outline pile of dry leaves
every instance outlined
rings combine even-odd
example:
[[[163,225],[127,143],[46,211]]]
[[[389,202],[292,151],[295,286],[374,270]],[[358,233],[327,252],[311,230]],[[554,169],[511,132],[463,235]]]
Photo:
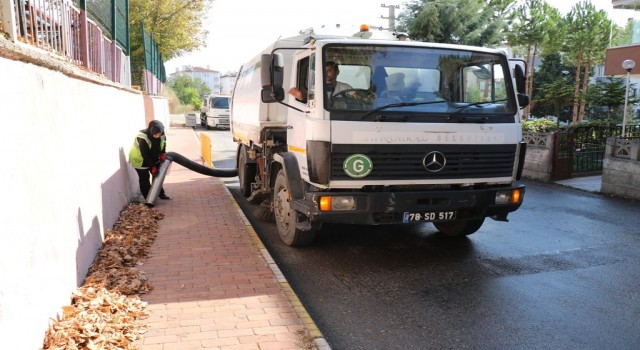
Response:
[[[165,216],[156,209],[149,208],[143,204],[130,204],[122,212],[113,229],[107,231],[104,243],[89,270],[88,275],[83,286],[74,292],[70,306],[63,307],[63,314],[60,320],[53,321],[46,334],[43,349],[133,349],[136,342],[144,331],[141,320],[149,316],[145,310],[146,304],[136,295],[149,292],[152,288],[143,272],[139,268],[147,257],[157,232],[158,222]]]

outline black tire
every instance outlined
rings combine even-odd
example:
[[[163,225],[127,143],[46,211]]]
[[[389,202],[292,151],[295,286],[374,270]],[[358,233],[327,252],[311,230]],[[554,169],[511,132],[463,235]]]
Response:
[[[296,228],[296,223],[299,214],[290,207],[290,196],[286,176],[282,168],[278,173],[275,183],[273,193],[273,208],[277,230],[282,241],[289,246],[295,247],[309,245],[314,239],[317,228],[315,227],[308,231],[303,231]]]
[[[482,225],[484,221],[484,218],[481,219],[462,221],[434,222],[433,225],[439,230],[442,235],[449,237],[458,237],[467,236],[474,233],[479,230]]]
[[[246,149],[245,146],[241,146],[238,157],[238,170],[239,186],[241,194],[245,197],[248,197],[251,193],[251,183],[255,182],[256,170],[256,164],[248,164],[247,161]]]

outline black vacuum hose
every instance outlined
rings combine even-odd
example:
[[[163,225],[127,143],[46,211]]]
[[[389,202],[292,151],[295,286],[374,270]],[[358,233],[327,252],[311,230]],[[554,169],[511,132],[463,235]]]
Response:
[[[146,199],[146,206],[153,207],[162,187],[166,174],[168,171],[169,167],[173,161],[191,170],[201,174],[216,177],[232,177],[237,176],[238,172],[237,169],[213,169],[192,161],[181,155],[175,152],[166,152],[166,160],[160,164],[157,175],[154,179]]]
[[[233,177],[238,175],[237,169],[218,169],[210,168],[190,160],[176,152],[166,152],[166,158],[179,164],[191,170],[199,173],[205,175],[217,177]]]

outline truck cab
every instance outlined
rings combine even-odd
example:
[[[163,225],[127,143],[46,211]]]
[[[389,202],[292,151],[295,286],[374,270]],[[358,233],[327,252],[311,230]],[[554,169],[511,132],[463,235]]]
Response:
[[[215,95],[208,98],[207,109],[205,115],[204,126],[208,129],[230,129],[230,117],[229,104],[230,96],[226,95]]]

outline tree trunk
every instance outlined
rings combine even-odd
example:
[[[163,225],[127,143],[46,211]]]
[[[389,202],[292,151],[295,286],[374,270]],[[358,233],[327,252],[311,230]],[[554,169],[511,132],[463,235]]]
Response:
[[[584,117],[586,106],[586,98],[588,90],[588,84],[590,73],[590,62],[586,60],[585,67],[585,71],[582,84],[582,98],[581,100],[579,113],[578,120],[581,123]]]
[[[533,64],[531,60],[532,54],[532,48],[533,44],[529,44],[527,48],[527,59],[526,59],[528,71],[526,73],[525,71],[527,78],[527,85],[525,89],[525,93],[527,93],[531,98],[532,96],[529,92],[529,81],[532,80],[533,72]],[[523,120],[527,120],[529,115],[529,106],[528,106],[524,109],[523,114]]]
[[[530,48],[531,64],[529,65],[530,69],[530,74],[527,79],[527,83],[526,92],[529,97],[530,95],[530,100],[533,100],[533,86],[535,67],[534,67],[537,50],[537,44],[533,44],[532,51],[531,53],[531,46]],[[534,106],[530,103],[525,109],[524,114],[527,118],[529,116],[531,108]]]
[[[582,68],[582,50],[578,51],[577,59],[575,80],[574,101],[572,115],[572,124],[576,124],[577,122],[579,104],[580,90],[580,75]]]

